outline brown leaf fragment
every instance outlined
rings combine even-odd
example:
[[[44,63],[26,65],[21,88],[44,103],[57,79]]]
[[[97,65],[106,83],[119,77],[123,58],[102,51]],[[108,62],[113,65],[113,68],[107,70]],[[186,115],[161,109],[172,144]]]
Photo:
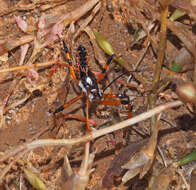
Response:
[[[121,167],[129,170],[123,175],[122,180],[125,183],[134,177],[139,174],[139,178],[142,179],[144,176],[150,169],[152,165],[154,159],[157,142],[157,138],[159,126],[159,123],[161,115],[160,113],[157,119],[151,136],[149,139],[148,143],[144,144],[144,146],[140,149],[142,150],[137,151],[126,164]]]
[[[17,47],[18,46],[19,46],[32,41],[34,38],[34,36],[32,35],[25,35],[19,38],[13,38],[15,37],[11,38],[2,40],[0,40],[0,55],[2,55],[7,52]]]
[[[105,175],[102,182],[103,187],[110,188],[112,187],[113,183],[113,176],[120,176],[121,173],[124,169],[120,167],[123,165],[129,160],[132,155],[140,149],[141,149],[142,146],[147,143],[148,139],[145,139],[138,142],[133,143],[124,148],[113,160],[110,165],[110,166]]]
[[[145,169],[146,165],[148,170],[149,166],[150,164],[151,166],[151,164],[150,160],[151,161],[146,153],[142,150],[140,151],[135,153],[131,158],[126,164],[121,167],[129,170],[123,175],[122,180],[125,183],[129,180],[133,178],[137,175],[140,174],[141,177],[141,174],[143,178],[143,174],[145,171]]]

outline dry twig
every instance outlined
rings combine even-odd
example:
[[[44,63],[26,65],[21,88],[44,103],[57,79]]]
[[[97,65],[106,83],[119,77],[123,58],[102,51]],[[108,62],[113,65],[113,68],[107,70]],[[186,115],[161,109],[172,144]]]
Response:
[[[4,161],[5,160],[11,156],[13,156],[22,151],[25,149],[29,151],[36,148],[46,146],[71,146],[75,144],[78,144],[90,141],[96,138],[115,131],[137,123],[141,121],[145,120],[167,109],[177,107],[183,104],[181,101],[172,101],[174,102],[167,103],[156,107],[150,110],[139,115],[116,124],[109,127],[91,132],[84,136],[79,138],[65,139],[59,139],[55,140],[47,139],[37,140],[30,143],[24,144],[26,145],[21,145],[5,153],[0,159],[0,161]]]

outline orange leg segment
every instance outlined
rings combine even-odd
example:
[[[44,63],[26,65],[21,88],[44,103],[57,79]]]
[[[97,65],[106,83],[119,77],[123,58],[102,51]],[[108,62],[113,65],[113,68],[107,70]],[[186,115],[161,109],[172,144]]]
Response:
[[[98,104],[107,105],[121,105],[122,104],[120,100],[102,100],[98,102],[100,103]]]
[[[54,73],[57,69],[57,66],[69,67],[69,65],[65,63],[60,63],[58,62],[53,65],[55,66],[51,66],[53,67],[49,70],[49,77],[51,78]]]
[[[70,71],[71,74],[73,79],[77,82],[78,82],[78,80],[76,76],[75,70],[73,66],[71,66],[69,67]]]
[[[63,41],[63,44],[65,53],[65,57],[67,61],[69,64],[70,73],[71,73],[73,79],[77,82],[78,82],[77,75],[76,77],[74,66],[73,68],[72,62],[69,51],[66,45],[65,41]]]
[[[86,98],[86,126],[88,131],[89,131],[90,133],[91,129],[89,125],[89,110],[90,102],[88,96],[89,98],[89,92],[88,95]]]
[[[86,117],[82,117],[72,114],[68,114],[64,115],[64,118],[67,119],[74,119],[84,122],[86,122]],[[95,121],[90,119],[88,119],[89,123],[95,126],[97,125]]]
[[[72,99],[68,102],[56,109],[54,113],[55,114],[62,111],[66,108],[70,106],[71,105],[76,102],[83,97],[84,97],[84,96],[83,92],[82,94]]]
[[[66,108],[70,106],[71,105],[76,102],[83,97],[84,97],[84,96],[83,92],[82,94],[74,98],[68,102],[64,104],[64,108]]]
[[[89,108],[90,102],[88,97],[87,95],[86,102],[86,117],[84,120],[82,117],[78,117],[71,115],[70,114],[66,115],[66,118],[70,117],[71,118],[80,119],[78,120],[84,121],[85,119],[86,123],[86,127],[88,131],[92,131],[91,130],[89,123],[92,123],[92,121],[89,121]],[[56,109],[54,113],[55,114],[62,111],[66,108],[70,106],[74,103],[76,102],[83,97],[84,97],[84,96],[83,92],[82,94],[72,99],[68,102]]]
[[[128,105],[128,107],[127,107],[129,111],[128,116],[128,118],[131,118],[132,117],[132,113],[131,109],[132,107],[129,101],[129,99],[125,100],[122,99],[117,96],[117,95],[109,93],[110,94],[103,94],[103,95],[102,99],[97,103],[104,105],[122,105],[120,104]],[[126,98],[126,97],[127,96],[123,97]]]
[[[108,105],[121,105],[122,103],[123,102],[119,99],[118,99],[117,95],[109,93],[110,94],[103,94],[103,96],[101,100],[100,99],[99,104]],[[114,99],[112,100],[109,99]]]

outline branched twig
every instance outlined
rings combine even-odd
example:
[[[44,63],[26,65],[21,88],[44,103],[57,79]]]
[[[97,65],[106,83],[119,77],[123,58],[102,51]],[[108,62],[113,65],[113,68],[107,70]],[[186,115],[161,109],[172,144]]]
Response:
[[[46,146],[70,146],[76,144],[78,144],[90,141],[96,138],[115,131],[137,123],[141,121],[145,120],[169,108],[171,108],[179,106],[183,104],[181,101],[175,101],[173,102],[167,103],[156,107],[150,110],[132,118],[121,122],[106,128],[91,132],[84,136],[79,138],[67,139],[59,139],[55,140],[49,139],[36,140],[30,143],[23,145],[21,145],[5,153],[5,155],[0,158],[0,161],[3,161],[10,157],[15,155],[26,148],[29,151],[36,148]]]

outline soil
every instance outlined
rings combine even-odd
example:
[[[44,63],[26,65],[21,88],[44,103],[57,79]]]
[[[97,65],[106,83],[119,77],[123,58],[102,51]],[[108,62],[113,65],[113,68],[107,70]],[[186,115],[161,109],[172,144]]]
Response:
[[[51,78],[51,82],[43,83],[48,79],[52,66],[50,66],[37,70],[39,77],[38,81],[33,84],[29,80],[25,71],[3,73],[0,80],[0,91],[1,103],[11,93],[8,101],[4,109],[4,122],[0,132],[0,151],[2,154],[7,151],[36,139],[49,139],[75,138],[83,136],[86,132],[86,126],[85,122],[74,119],[65,119],[66,114],[73,114],[84,118],[85,99],[81,99],[61,112],[54,117],[54,112],[57,108],[80,94],[81,90],[73,79],[68,71],[67,67],[57,66],[57,68]],[[72,167],[76,172],[78,170],[83,156],[83,144],[68,150],[64,147],[45,147],[33,150],[26,153],[14,163],[7,173],[3,178],[2,189],[19,189],[19,186],[22,182],[23,189],[34,189],[24,177],[23,169],[29,162],[38,170],[42,178],[51,189],[61,189],[66,179],[64,175],[63,162],[65,153],[67,153]],[[88,26],[92,29],[96,28],[111,44],[116,54],[122,56],[128,63],[134,67],[137,62],[144,53],[147,45],[147,38],[143,38],[141,42],[137,42],[133,45],[134,32],[138,26],[142,28],[136,20],[128,20],[131,19],[124,9],[119,8],[121,2],[115,1],[102,1],[102,5],[99,11],[94,17]],[[158,145],[162,152],[164,158],[168,164],[178,160],[192,151],[196,147],[195,115],[188,110],[185,104],[174,109],[170,109],[162,113],[159,129]],[[94,172],[91,174],[87,189],[104,189],[102,182],[103,178],[113,159],[129,144],[149,137],[150,133],[150,119],[139,123],[132,127],[103,136],[91,142],[92,150],[96,150],[95,159],[93,163]],[[132,107],[133,117],[148,110],[148,96],[152,83],[154,69],[153,68],[156,62],[158,49],[154,49],[154,53],[150,47],[138,68],[139,74],[147,80],[146,89],[132,76],[130,82],[139,88],[132,88],[125,85],[128,78],[129,74],[124,75],[107,89],[108,93],[112,92],[115,94],[125,91],[130,98],[132,103]],[[48,14],[59,13],[64,9],[65,14],[83,5],[87,1],[83,0],[76,0],[63,3],[45,11],[41,12],[39,8],[28,10],[13,11],[10,13],[1,16],[1,36],[5,35],[5,31],[10,35],[24,35],[15,22],[14,16],[21,16],[27,20],[39,18],[42,13]],[[89,117],[96,123],[95,129],[99,129],[121,121],[128,118],[128,114],[127,105],[113,106],[109,106],[97,105],[97,101],[92,103],[89,113]],[[73,44],[71,44],[73,35],[70,31],[69,38],[67,32],[68,28],[63,30],[62,35],[69,47],[72,56],[75,61],[78,45],[84,45],[87,50],[90,64],[90,69],[95,72],[100,72],[103,67],[95,57],[95,50],[89,37],[85,32],[81,32]],[[122,187],[121,182],[122,175],[113,178],[113,185],[110,189],[128,189],[139,190],[146,189],[150,173],[143,178],[136,177]],[[62,40],[57,39],[54,43],[44,48],[36,63],[51,59],[55,57],[55,53],[63,52]],[[99,88],[103,88],[111,81],[125,71],[117,62],[113,62],[110,66],[103,81],[100,82]],[[16,47],[8,53],[8,59],[5,63],[1,61],[1,69],[18,66],[20,58],[20,48]],[[163,104],[176,98],[174,87],[177,84],[173,80],[164,92],[164,96],[158,97],[156,105]],[[176,47],[174,42],[167,40],[166,61],[171,64],[180,49]],[[19,1],[10,1],[3,3],[3,6],[8,9],[15,6]],[[17,106],[14,106],[9,109],[6,108],[29,95],[28,99]],[[159,37],[159,33],[154,32],[152,38],[158,46]],[[25,59],[27,61],[32,52],[33,42],[31,42],[29,50]],[[193,69],[183,74],[190,80],[193,74]],[[10,158],[1,164],[2,169],[15,158]],[[64,62],[64,58],[61,53],[55,58],[60,62]],[[108,56],[103,51],[100,51],[102,57],[106,63]],[[78,21],[75,24],[75,32],[79,29]],[[90,10],[81,20],[86,18],[91,14]],[[110,10],[110,3],[113,3],[113,11]],[[157,152],[157,160],[161,161],[160,157]],[[155,29],[159,31],[159,23]],[[134,14],[140,11],[138,8]],[[35,89],[32,93],[31,88]],[[173,187],[178,186],[174,183]],[[122,85],[119,80],[125,84]],[[145,23],[145,19],[141,22]],[[4,23],[8,23],[6,27]],[[142,92],[138,90],[142,88]]]

